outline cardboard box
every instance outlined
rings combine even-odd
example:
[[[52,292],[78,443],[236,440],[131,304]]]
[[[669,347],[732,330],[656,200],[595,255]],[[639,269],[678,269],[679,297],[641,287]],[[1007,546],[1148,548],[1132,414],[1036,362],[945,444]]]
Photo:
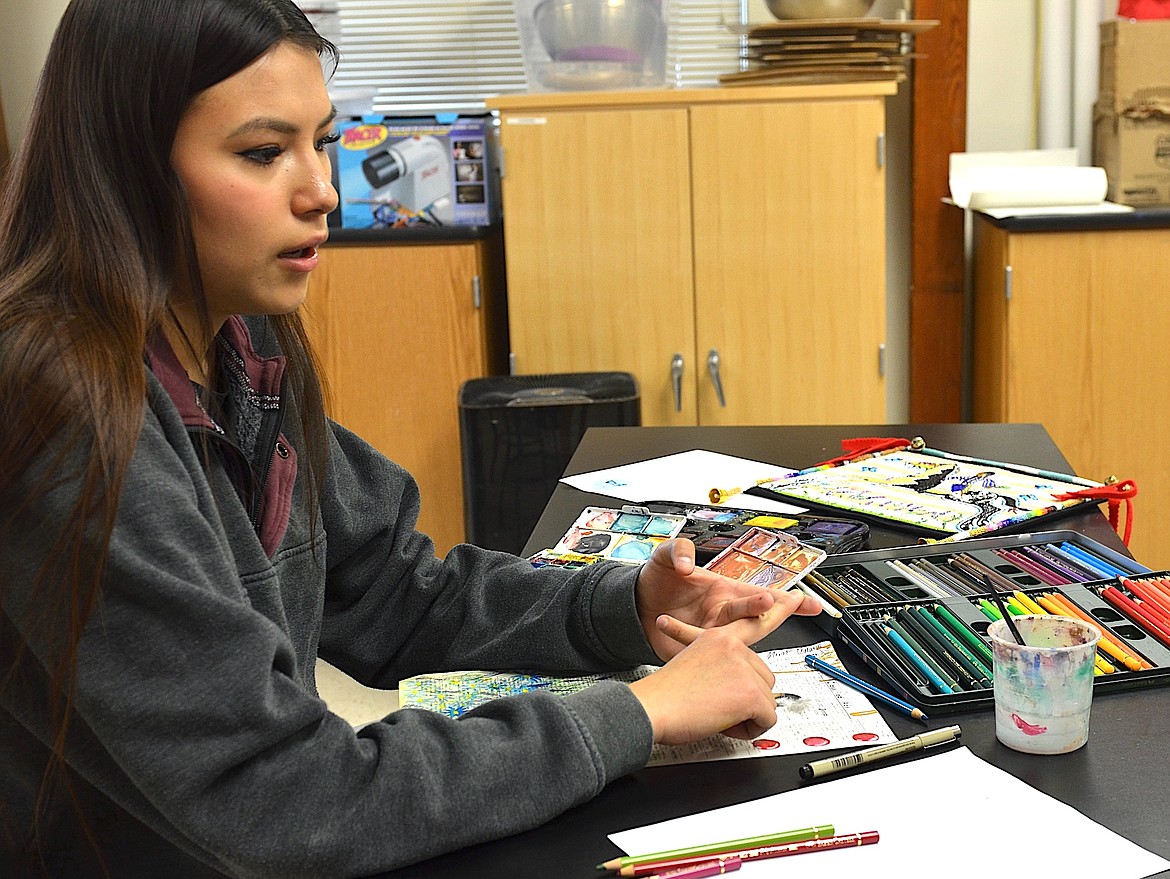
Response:
[[[498,218],[499,194],[493,119],[490,115],[452,116],[439,117],[392,117],[370,116],[339,122],[334,164],[334,182],[339,194],[339,207],[330,218],[330,225],[356,229],[373,229],[415,226],[487,226]]]
[[[1117,20],[1102,22],[1100,27],[1099,84],[1099,103],[1107,105],[1114,114],[1123,112],[1137,93],[1159,90],[1164,94],[1170,94],[1170,19],[1137,21]]]
[[[1153,113],[1145,116],[1131,112],[1118,114],[1108,105],[1098,101],[1094,115],[1093,148],[1094,164],[1105,169],[1108,180],[1108,197],[1110,201],[1137,207],[1170,205],[1170,114]]]
[[[1109,183],[1108,198],[1112,201],[1137,207],[1170,205],[1170,20],[1112,20],[1100,24],[1099,98],[1094,108],[1093,139],[1093,163],[1105,169]]]

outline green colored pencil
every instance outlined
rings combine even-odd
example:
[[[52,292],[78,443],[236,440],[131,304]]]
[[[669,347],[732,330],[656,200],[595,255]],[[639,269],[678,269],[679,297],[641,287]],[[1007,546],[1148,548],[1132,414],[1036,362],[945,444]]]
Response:
[[[618,857],[597,865],[598,870],[618,871],[623,867],[644,863],[698,855],[716,855],[726,852],[763,846],[791,843],[834,836],[836,831],[833,825],[820,825],[809,827],[715,843],[709,843],[649,854]]]

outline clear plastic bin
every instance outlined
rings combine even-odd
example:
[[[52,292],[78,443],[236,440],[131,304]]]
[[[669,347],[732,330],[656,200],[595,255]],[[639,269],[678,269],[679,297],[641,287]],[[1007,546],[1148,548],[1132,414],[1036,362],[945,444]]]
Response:
[[[669,13],[669,0],[515,0],[516,11],[529,91],[601,90],[662,87],[666,78],[667,21]]]

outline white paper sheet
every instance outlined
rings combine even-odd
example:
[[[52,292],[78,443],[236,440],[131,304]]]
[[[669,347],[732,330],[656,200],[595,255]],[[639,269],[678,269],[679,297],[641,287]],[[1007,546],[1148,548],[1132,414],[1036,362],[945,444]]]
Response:
[[[1108,183],[1104,168],[1079,166],[1075,148],[1057,149],[964,153],[951,153],[949,167],[949,182],[952,199],[960,207],[976,210],[1009,208],[1099,205],[1104,204]]]
[[[1085,875],[1103,864],[1110,879],[1139,879],[1169,868],[1170,861],[1147,851],[960,747],[915,761],[816,784],[795,791],[614,834],[608,837],[627,854],[647,853],[821,824],[833,824],[838,834],[875,830],[881,834],[878,844],[743,863],[742,879],[856,879],[860,876],[906,876],[982,877],[998,873],[1030,877]],[[1014,832],[1024,825],[1028,832]]]
[[[1129,213],[1136,209],[1132,206],[1106,201],[1099,204],[1087,205],[1077,205],[989,208],[982,209],[981,213],[999,219],[1011,217],[1044,216],[1079,216],[1100,214]]]
[[[776,675],[775,692],[801,696],[798,702],[778,705],[777,724],[750,742],[717,735],[684,746],[655,746],[647,766],[658,766],[715,760],[751,758],[833,750],[839,753],[896,741],[896,736],[869,699],[861,693],[809,667],[804,660],[805,654],[814,653],[834,666],[843,667],[831,643],[825,641],[809,646],[760,652],[760,656]]]
[[[660,500],[709,506],[709,493],[712,488],[747,488],[764,479],[775,478],[791,473],[792,469],[704,450],[693,450],[681,453],[562,478],[561,482],[585,491],[635,502]],[[807,508],[740,493],[723,502],[722,506],[784,513],[802,513]]]

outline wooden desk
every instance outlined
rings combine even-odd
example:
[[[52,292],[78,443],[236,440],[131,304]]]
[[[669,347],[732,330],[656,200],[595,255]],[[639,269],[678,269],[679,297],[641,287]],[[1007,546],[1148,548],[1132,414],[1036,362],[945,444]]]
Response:
[[[597,879],[596,863],[622,853],[606,839],[612,832],[763,797],[799,787],[798,769],[807,756],[787,756],[643,769],[613,783],[596,798],[534,830],[435,859],[425,864],[427,877],[514,879],[519,876]],[[986,709],[932,718],[931,728],[960,723],[963,743],[972,752],[1161,856],[1170,857],[1170,786],[1159,781],[1166,750],[1165,718],[1170,715],[1170,688],[1100,694],[1094,700],[1090,744],[1075,753],[1041,758],[1013,752],[995,741],[993,712]],[[840,438],[863,436],[923,436],[933,445],[959,453],[1000,459],[1067,472],[1067,461],[1040,425],[955,424],[788,427],[658,428],[596,428],[588,430],[566,472],[575,474],[701,447],[789,467],[807,466],[840,454]],[[613,505],[615,501],[559,484],[526,549],[550,546],[584,506],[591,504]],[[764,649],[799,646],[824,639],[824,631],[807,619],[792,619],[759,646]],[[1100,513],[1089,510],[1060,519],[1060,525],[1118,549],[1122,546]],[[901,738],[921,731],[923,726],[885,709],[880,709],[896,734]],[[878,528],[872,534],[873,546],[907,544],[904,533]],[[842,647],[839,653],[851,672],[873,681],[861,662]],[[418,867],[391,873],[395,878],[421,875]]]

